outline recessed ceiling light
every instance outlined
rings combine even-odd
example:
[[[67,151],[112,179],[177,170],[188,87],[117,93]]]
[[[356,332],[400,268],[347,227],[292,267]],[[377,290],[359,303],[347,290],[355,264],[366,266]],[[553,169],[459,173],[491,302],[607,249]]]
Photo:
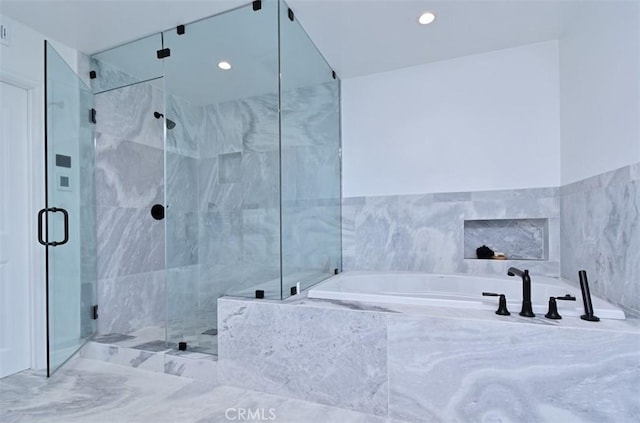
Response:
[[[435,14],[432,12],[426,12],[422,14],[421,14],[418,20],[419,24],[426,25],[432,23],[435,19]]]
[[[222,61],[218,63],[218,67],[223,70],[229,70],[231,69],[231,65],[229,62],[225,61]]]

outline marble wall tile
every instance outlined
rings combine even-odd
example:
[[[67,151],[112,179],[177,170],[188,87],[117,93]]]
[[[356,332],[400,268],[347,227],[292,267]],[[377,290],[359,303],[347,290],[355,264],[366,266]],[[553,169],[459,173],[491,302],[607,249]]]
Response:
[[[243,139],[246,127],[248,129],[249,117],[239,101],[230,101],[217,104],[209,105],[205,107],[205,113],[207,114],[209,127],[207,132],[211,135],[200,144],[200,157],[208,158],[215,157],[219,154],[226,154],[239,152],[243,152]]]
[[[80,286],[80,309],[81,316],[92,316],[92,308],[97,302],[97,283],[95,269],[95,267],[91,273],[86,273],[81,276],[83,281]],[[94,334],[97,327],[96,321],[88,318],[81,318],[80,321],[81,328],[80,329],[80,338],[87,338]]]
[[[111,333],[118,333],[125,334],[149,326],[160,326],[164,324],[165,318],[165,305],[166,301],[164,271],[149,272],[109,279],[102,279],[98,281],[97,296],[99,306],[98,333],[104,334]]]
[[[279,141],[278,94],[266,94],[262,96],[241,100],[240,105],[243,115],[243,146],[242,150],[245,152],[277,152],[279,149]]]
[[[199,209],[202,213],[232,211],[239,213],[242,206],[242,196],[243,186],[241,180],[242,175],[240,173],[240,181],[231,183],[221,183],[219,180],[219,162],[217,158],[202,158],[198,160],[198,178],[199,200]]]
[[[101,93],[95,96],[95,107],[97,111],[97,118],[96,131],[100,133],[110,135],[116,138],[134,142],[161,149],[163,148],[164,138],[163,133],[164,129],[162,121],[154,117],[155,110],[163,114],[163,95],[161,90],[149,82],[145,82]]]
[[[188,156],[166,152],[166,203],[168,208],[182,212],[189,211],[198,211],[198,160]]]
[[[541,271],[546,275],[558,276],[559,248],[559,207],[558,188],[540,188],[528,190],[511,190],[464,193],[431,193],[416,195],[389,196],[343,199],[342,224],[343,265],[345,270],[403,270],[441,273],[486,271],[491,273],[503,270],[504,264],[474,263],[465,259],[471,249],[475,258],[475,248],[487,242],[465,248],[464,235],[464,221],[480,219],[550,219],[545,235],[543,255],[549,262],[524,262],[527,267]],[[542,234],[538,231],[533,244],[540,246],[538,240]],[[505,235],[498,238],[508,238],[514,234]]]
[[[339,122],[339,82],[332,81],[327,83],[293,89],[283,89],[281,100],[282,115],[281,120],[281,131],[282,147],[286,149],[293,146],[327,146],[334,145],[336,150],[339,143],[340,133]]]
[[[260,265],[272,265],[280,262],[280,212],[276,207],[271,209],[258,209],[242,210],[242,216],[243,220],[242,227],[242,235],[244,262],[249,265],[253,264]]]
[[[241,182],[243,174],[242,171],[242,153],[230,153],[228,154],[222,154],[218,155],[218,181],[222,184]]]
[[[458,271],[463,273],[486,274],[496,274],[505,275],[509,267],[513,266],[522,269],[528,269],[532,276],[532,278],[535,282],[535,276],[539,275],[551,277],[558,277],[560,270],[560,262],[551,260],[488,260],[466,259],[459,264]]]
[[[197,264],[199,260],[199,218],[197,212],[185,212],[177,211],[172,208],[167,210],[164,222],[165,226],[166,240],[166,268],[173,268]]]
[[[243,205],[243,209],[266,208],[279,207],[279,171],[280,167],[279,160],[279,153],[275,151],[273,152],[246,152],[242,154],[242,173]]]
[[[149,208],[156,203],[164,203],[164,155],[161,149],[117,138],[111,135],[98,133],[96,137],[96,194],[97,206],[103,207]]]
[[[340,207],[286,207],[282,209],[282,258],[283,266],[310,270],[314,269],[328,272],[340,267]]]
[[[366,412],[377,415],[387,415],[386,325],[384,316],[373,313],[360,313],[347,310],[320,309],[293,307],[281,304],[268,304],[220,299],[218,303],[219,317],[219,382],[226,384],[248,387],[270,393]]]
[[[564,421],[598,422],[605,421],[625,421],[637,415],[640,409],[637,399],[640,391],[640,336],[636,333],[612,332],[545,327],[497,322],[478,323],[472,320],[443,319],[396,315],[388,317],[389,407],[389,417],[416,422],[451,421],[517,421],[521,422]]]
[[[162,64],[153,56],[149,55],[144,70],[135,75],[125,72],[116,65],[117,60],[111,61],[100,60],[93,57],[89,58],[91,62],[79,69],[79,74],[86,77],[90,81],[90,85],[94,93],[100,93],[111,90],[117,89],[146,81],[153,83],[153,79],[161,78],[163,73]],[[150,51],[156,50],[161,48],[161,40],[158,35],[155,40],[147,39],[146,45]],[[89,73],[90,69],[96,71],[96,79],[89,79]],[[144,45],[145,41],[139,40]],[[154,40],[157,45],[154,48]]]
[[[283,200],[320,199],[340,199],[340,158],[338,152],[338,146],[336,142],[332,144],[321,146],[290,147],[283,150],[281,156],[282,185]]]
[[[527,260],[542,260],[548,258],[548,223],[546,219],[502,219],[498,220],[464,220],[464,258],[469,259],[477,258],[476,248],[486,245],[496,252],[505,253],[510,259]]]
[[[254,297],[256,289],[264,289],[266,298],[273,298],[280,299],[280,267],[278,262],[267,265],[240,262],[236,263],[213,264],[205,263],[201,264],[200,283],[199,287],[200,291],[201,308],[205,310],[211,310],[211,306],[216,306],[217,298],[224,295]]]
[[[152,218],[148,209],[138,209],[114,207],[98,207],[97,212],[97,225],[98,253],[97,258],[98,278],[102,279],[147,272],[165,269],[165,241],[163,221],[157,221]]]
[[[241,262],[243,257],[243,217],[240,210],[225,211],[202,213],[200,216],[200,225],[198,235],[199,239],[198,244],[199,262],[210,264],[231,264]]]
[[[164,222],[155,221],[150,214],[151,204],[164,203],[164,122],[154,117],[155,110],[163,114],[163,92],[156,82],[145,82],[103,92],[95,96],[97,115],[96,153],[97,253],[99,318],[98,323],[99,332],[131,332],[146,326],[164,324],[166,299],[164,284],[165,252],[165,239]],[[105,69],[97,70],[103,79],[113,74]],[[108,83],[121,81],[116,78]]]
[[[176,124],[172,130],[167,128],[166,135],[166,147],[167,151],[190,157],[197,158],[198,154],[199,140],[209,138],[207,119],[204,108],[200,106],[195,106],[171,93],[166,96],[166,109],[165,117]]]
[[[630,179],[631,181],[635,181],[640,180],[640,162],[638,162],[638,163],[630,165],[630,170],[629,168],[630,175]]]
[[[591,292],[620,305],[633,313],[640,314],[640,183],[636,180],[631,180],[631,166],[626,167],[571,184],[561,189],[561,231],[562,277],[578,284],[578,270],[587,270]]]
[[[192,337],[197,336],[201,324],[198,320],[197,309],[198,311],[198,295],[199,265],[194,265],[168,269],[166,270],[167,309],[166,320],[167,330],[167,341],[175,343],[182,341],[188,341],[187,337]]]

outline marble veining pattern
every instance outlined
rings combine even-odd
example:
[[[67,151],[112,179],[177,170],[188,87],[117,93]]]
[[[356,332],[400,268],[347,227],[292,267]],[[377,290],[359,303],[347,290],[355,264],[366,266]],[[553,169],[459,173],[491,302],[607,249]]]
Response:
[[[219,321],[219,377],[221,382],[290,397],[303,399],[384,416],[387,412],[386,326],[384,316],[368,313],[351,312],[350,319],[345,319],[343,311],[299,308],[286,305],[253,303],[250,307],[236,302],[218,300]]]
[[[480,270],[489,272],[502,271],[517,262],[485,263],[489,260],[465,260],[464,221],[471,220],[545,218],[549,220],[548,231],[548,261],[521,261],[531,272],[559,277],[560,228],[558,223],[560,215],[558,188],[529,189],[458,193],[443,193],[412,195],[344,198],[342,208],[343,270],[402,270],[438,273],[473,272]]]
[[[96,129],[98,133],[110,135],[119,139],[135,142],[163,150],[163,124],[162,120],[155,118],[154,114],[155,110],[163,114],[163,91],[150,82],[146,82],[127,86],[95,95],[95,107],[97,111],[97,120]]]
[[[112,207],[97,207],[98,258],[97,265],[99,279],[106,279],[139,273],[149,272],[164,269],[165,262],[164,247],[164,228],[162,222],[152,219],[148,209]]]
[[[403,422],[371,415],[229,386],[212,384],[173,375],[149,372],[86,359],[79,359],[72,362],[50,379],[29,372],[25,372],[0,380],[0,419],[3,423],[34,422],[47,422],[84,423],[88,421],[100,423],[127,422],[172,423],[180,421],[184,422],[213,423],[239,421],[237,410],[257,410],[260,416],[269,417],[272,409],[277,423],[401,423]]]
[[[578,284],[578,270],[587,270],[591,292],[619,304],[635,314],[640,314],[640,179],[638,173],[640,163],[616,170],[562,187],[560,191],[561,207],[562,247],[562,277]]]
[[[134,142],[118,139],[110,135],[98,133],[96,137],[97,156],[96,177],[97,207],[106,207],[150,208],[154,203],[164,203],[164,180],[163,169],[164,155],[161,149]]]
[[[100,334],[118,333],[125,334],[144,327],[162,325],[165,320],[166,298],[164,270],[155,272],[148,272],[109,279],[101,279],[98,284],[97,293],[99,308],[99,318],[97,322],[97,329]]]
[[[277,95],[269,94],[209,105],[195,105],[172,93],[169,84],[165,109],[162,82],[151,81],[122,86],[135,80],[105,65],[100,82],[117,88],[96,95],[98,115],[98,266],[103,304],[99,333],[114,331],[129,333],[147,325],[156,325],[159,310],[167,313],[170,339],[186,338],[195,343],[200,331],[216,326],[216,298],[228,292],[254,292],[250,287],[281,276],[274,270],[280,262],[280,194],[280,145]],[[315,275],[326,274],[339,266],[339,233],[327,230],[339,224],[339,205],[326,203],[339,198],[339,172],[337,110],[338,83],[332,83],[286,92],[286,115],[282,141],[292,153],[286,163],[288,196],[287,225],[298,225],[305,230],[285,230],[286,270],[291,275],[303,274],[308,270]],[[155,203],[166,204],[166,218],[161,223],[150,218],[149,209]],[[166,276],[166,292],[159,290],[154,275],[165,268],[169,269]],[[142,306],[122,311],[117,301],[130,305],[131,301],[140,301]],[[139,282],[144,298],[131,291]],[[176,123],[173,129],[165,128],[167,118]],[[281,296],[275,284],[268,294]],[[166,119],[153,117],[155,111],[163,113]],[[186,274],[193,276],[190,282],[183,281]],[[327,254],[327,246],[337,247]]]
[[[636,319],[620,320],[603,320],[596,325],[573,317],[554,321],[539,317],[531,319],[513,315],[507,318],[495,315],[492,311],[394,305],[385,306],[309,299],[302,294],[282,302],[224,298],[219,301],[220,338],[219,377],[221,382],[314,401],[354,409],[351,396],[375,386],[374,380],[361,380],[367,372],[346,373],[344,377],[350,379],[337,388],[325,379],[333,374],[347,351],[376,350],[380,337],[386,338],[380,354],[358,354],[358,367],[379,370],[382,362],[387,365],[381,376],[380,387],[389,391],[383,398],[367,398],[369,412],[412,422],[470,422],[493,421],[534,422],[550,421],[605,422],[631,421],[640,411],[640,321]],[[367,328],[376,336],[362,336],[357,333],[347,338],[331,333],[339,328],[360,327],[364,316],[371,320]],[[313,334],[326,333],[327,327],[335,346],[328,347]],[[319,351],[320,359],[304,349]],[[305,380],[305,387],[298,386],[300,379]],[[306,362],[307,357],[314,357],[314,363]],[[279,317],[286,311],[286,321]],[[304,329],[296,330],[297,325],[304,325]]]
[[[640,414],[640,334],[617,333],[497,323],[480,323],[473,321],[397,316],[388,317],[389,352],[389,416],[415,422],[450,421],[503,421],[536,422],[547,421],[612,422],[625,421]]]

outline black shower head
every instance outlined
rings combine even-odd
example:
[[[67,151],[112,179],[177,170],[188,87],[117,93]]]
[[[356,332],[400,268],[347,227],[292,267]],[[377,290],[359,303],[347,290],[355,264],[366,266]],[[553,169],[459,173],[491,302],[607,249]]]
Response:
[[[175,128],[176,124],[175,122],[169,119],[165,119],[167,129],[171,130],[171,129]],[[160,118],[164,118],[164,115],[156,111],[154,113],[154,117],[158,119]]]

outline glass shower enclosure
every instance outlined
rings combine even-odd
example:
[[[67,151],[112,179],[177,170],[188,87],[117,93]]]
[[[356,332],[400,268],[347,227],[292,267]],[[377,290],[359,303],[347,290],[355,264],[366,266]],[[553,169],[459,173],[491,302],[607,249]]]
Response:
[[[187,350],[216,353],[217,298],[224,295],[283,299],[330,276],[341,269],[341,197],[339,80],[311,41],[285,2],[261,1],[179,27],[91,56],[91,67],[98,119],[96,141],[98,240],[98,301],[104,321],[98,320],[98,333],[130,333],[161,326],[168,346],[186,343]],[[132,215],[118,235],[108,229],[120,215]]]

